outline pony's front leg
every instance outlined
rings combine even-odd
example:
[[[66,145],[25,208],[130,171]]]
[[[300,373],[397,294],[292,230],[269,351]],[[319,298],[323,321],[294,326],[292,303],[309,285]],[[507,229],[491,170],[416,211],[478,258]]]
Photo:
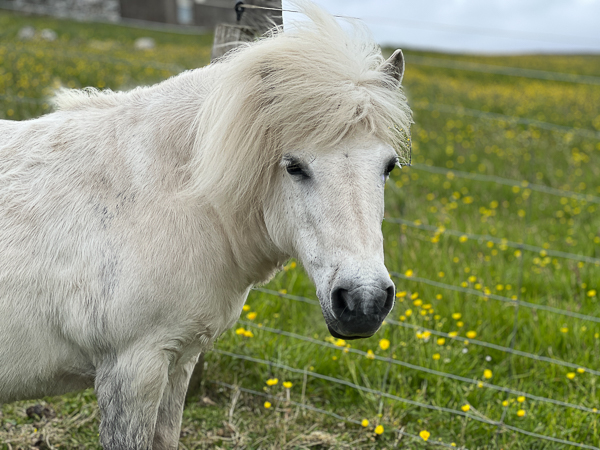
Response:
[[[101,415],[100,432],[100,440],[104,450],[152,450],[158,410],[168,378],[168,360],[164,352],[137,348],[120,354],[103,362],[97,369],[95,388]]]
[[[181,423],[187,389],[195,364],[196,366],[198,356],[185,364],[177,365],[169,375],[167,386],[165,387],[162,400],[159,408],[155,432],[153,450],[177,450],[179,442]]]

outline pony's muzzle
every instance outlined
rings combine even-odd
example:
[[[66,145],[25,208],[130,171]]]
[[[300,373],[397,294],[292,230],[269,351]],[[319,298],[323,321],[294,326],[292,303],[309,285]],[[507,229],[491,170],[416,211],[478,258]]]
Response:
[[[379,285],[367,285],[351,286],[342,284],[334,287],[331,292],[331,305],[333,314],[336,319],[335,323],[329,324],[329,331],[335,337],[346,339],[356,339],[372,336],[379,328],[385,318],[391,310],[394,304],[395,287],[389,279]]]

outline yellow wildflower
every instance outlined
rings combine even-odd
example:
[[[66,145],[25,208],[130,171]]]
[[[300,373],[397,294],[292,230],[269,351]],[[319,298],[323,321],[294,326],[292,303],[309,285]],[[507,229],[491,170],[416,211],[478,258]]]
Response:
[[[431,435],[430,432],[426,431],[427,430],[422,430],[419,434],[420,437],[425,441],[427,441]]]
[[[247,318],[250,320],[254,320],[257,316],[257,313],[255,312],[251,312],[247,314]]]
[[[369,349],[367,352],[366,358],[367,357],[369,359],[375,359],[375,356],[372,350]]]
[[[250,310],[250,306],[248,305],[244,305],[243,307],[243,311],[246,312]]]
[[[471,330],[466,333],[466,336],[470,339],[474,339],[477,335],[477,333],[476,332]]]
[[[284,388],[289,389],[293,386],[293,383],[288,381],[287,381],[283,382],[283,384]]]
[[[273,386],[277,384],[278,384],[278,378],[271,378],[267,380],[266,383],[269,386]]]
[[[390,346],[390,342],[389,340],[384,338],[380,340],[379,345],[382,350],[387,350]]]
[[[491,370],[489,369],[485,369],[483,374],[484,378],[488,379],[492,378],[493,375]]]
[[[470,405],[468,404],[466,404],[462,406],[461,409],[464,412],[468,412],[470,409]]]
[[[364,427],[368,427],[369,425],[369,421],[367,419],[363,419],[361,423],[362,426]]]
[[[517,415],[518,417],[522,417],[526,415],[526,411],[522,409],[521,409],[517,411]]]
[[[246,330],[243,328],[240,328],[236,329],[235,333],[238,335],[242,335],[244,334]]]
[[[374,432],[379,435],[383,434],[384,430],[384,427],[382,425],[378,425],[375,429]]]
[[[444,345],[445,343],[445,338],[438,338],[437,340],[437,344],[440,345]]]
[[[575,378],[576,374],[573,372],[568,372],[566,376],[569,380],[573,380]]]
[[[271,404],[269,401],[265,401],[264,406],[267,409],[271,408],[272,405]]]

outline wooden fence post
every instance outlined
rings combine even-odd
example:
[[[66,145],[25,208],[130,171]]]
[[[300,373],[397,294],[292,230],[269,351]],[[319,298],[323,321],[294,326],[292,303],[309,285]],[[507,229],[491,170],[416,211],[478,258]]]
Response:
[[[281,0],[246,0],[243,4],[254,6],[262,6],[268,8],[273,8],[277,10],[250,8],[245,8],[236,24],[228,24],[224,23],[218,24],[215,30],[212,50],[211,55],[211,62],[222,56],[228,51],[244,42],[249,42],[266,32],[274,26],[283,24],[282,10],[282,4]],[[192,374],[189,385],[186,400],[197,395],[200,391],[204,367],[204,355],[201,354]],[[237,1],[227,1],[233,9]]]
[[[281,0],[246,0],[240,7],[244,10],[238,15],[239,19],[235,24],[227,23],[218,24],[215,30],[213,45],[211,56],[211,61],[223,56],[226,52],[244,42],[248,42],[263,34],[275,25],[282,25],[283,21],[281,12],[282,6]],[[227,1],[233,8],[237,2],[229,0]],[[274,9],[264,9],[252,8],[252,6],[270,8]]]

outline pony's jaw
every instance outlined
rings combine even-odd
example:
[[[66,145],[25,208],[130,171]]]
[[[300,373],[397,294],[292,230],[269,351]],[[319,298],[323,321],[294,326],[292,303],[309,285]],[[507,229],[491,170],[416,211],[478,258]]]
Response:
[[[393,306],[394,287],[383,261],[383,239],[382,232],[384,181],[382,175],[388,162],[396,155],[391,148],[373,139],[342,143],[338,148],[326,151],[295,151],[291,156],[302,163],[309,177],[305,178],[288,174],[285,167],[279,168],[276,178],[276,193],[265,208],[265,217],[268,230],[275,244],[287,254],[300,259],[315,285],[327,326],[334,337],[349,339],[368,337],[375,333]]]

